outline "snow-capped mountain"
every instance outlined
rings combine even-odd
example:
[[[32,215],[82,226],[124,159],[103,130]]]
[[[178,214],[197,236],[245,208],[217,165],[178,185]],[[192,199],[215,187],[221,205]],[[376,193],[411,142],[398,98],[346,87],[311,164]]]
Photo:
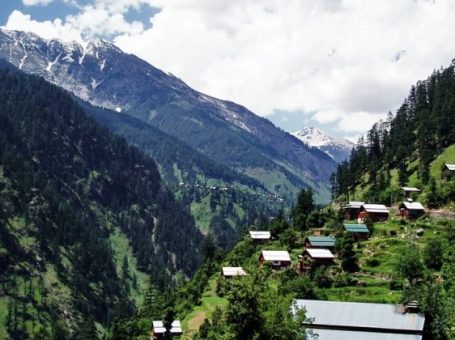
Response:
[[[328,180],[337,165],[332,159],[319,150],[308,147],[274,125],[266,119],[259,117],[244,107],[235,103],[214,98],[196,91],[175,76],[162,71],[133,55],[125,53],[111,43],[103,40],[96,40],[83,45],[77,43],[43,39],[34,34],[18,31],[0,30],[0,56],[25,72],[38,75],[96,106],[100,106],[135,117],[146,124],[150,124],[188,144],[217,163],[231,167],[262,182],[267,186],[267,181],[271,178],[269,189],[280,190],[292,188],[293,193],[303,186],[309,186],[328,198]],[[277,182],[278,177],[282,184]]]
[[[339,138],[335,138],[325,133],[319,129],[313,127],[309,127],[293,133],[291,134],[296,137],[303,142],[309,146],[319,149],[327,154],[331,157],[337,162],[341,162],[345,160],[349,157],[351,151],[355,144],[346,139]]]

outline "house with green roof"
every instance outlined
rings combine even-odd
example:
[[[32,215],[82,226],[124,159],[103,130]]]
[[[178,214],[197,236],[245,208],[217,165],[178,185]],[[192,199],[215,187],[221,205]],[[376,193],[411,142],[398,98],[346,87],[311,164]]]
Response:
[[[335,239],[331,236],[307,236],[305,240],[305,248],[334,248],[335,244]]]
[[[352,233],[357,240],[366,239],[369,237],[369,231],[368,227],[364,224],[344,224],[344,227],[345,231]]]

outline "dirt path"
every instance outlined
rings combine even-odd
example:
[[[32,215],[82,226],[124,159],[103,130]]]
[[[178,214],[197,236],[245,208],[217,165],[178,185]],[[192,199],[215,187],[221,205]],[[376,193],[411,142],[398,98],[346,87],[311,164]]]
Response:
[[[453,212],[442,210],[430,210],[429,213],[430,216],[436,218],[443,218],[448,219],[455,220],[455,212]]]

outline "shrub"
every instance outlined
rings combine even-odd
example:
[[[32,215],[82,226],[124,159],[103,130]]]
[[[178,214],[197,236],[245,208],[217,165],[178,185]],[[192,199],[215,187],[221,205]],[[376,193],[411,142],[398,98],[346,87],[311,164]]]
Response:
[[[366,264],[371,267],[376,267],[380,265],[380,263],[378,259],[374,258],[370,258],[366,260]]]

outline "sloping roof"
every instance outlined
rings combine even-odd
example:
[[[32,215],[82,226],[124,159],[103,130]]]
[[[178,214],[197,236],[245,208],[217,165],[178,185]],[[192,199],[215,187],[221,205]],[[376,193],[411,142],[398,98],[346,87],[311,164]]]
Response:
[[[344,224],[344,226],[345,230],[349,232],[360,233],[369,233],[369,231],[366,225],[364,224]]]
[[[270,231],[249,231],[249,233],[252,239],[255,239],[266,240],[271,238],[271,234]]]
[[[344,207],[347,208],[357,208],[357,209],[361,207],[365,202],[357,201],[349,201],[349,203]]]
[[[262,255],[265,261],[286,261],[291,262],[291,259],[289,253],[286,251],[279,251],[263,250],[262,253]]]
[[[402,190],[408,192],[420,192],[421,190],[417,188],[413,187],[401,187]]]
[[[309,248],[305,251],[312,257],[310,258],[321,259],[334,259],[335,256],[332,254],[330,250],[326,249],[321,249]]]
[[[335,245],[335,239],[331,236],[308,236],[307,238],[309,242],[312,246],[321,247],[334,247]]]
[[[156,334],[163,334],[167,331],[166,330],[162,321],[153,321],[153,332]],[[171,333],[182,333],[182,329],[181,324],[179,320],[176,320],[172,322],[171,327]]]
[[[423,330],[425,320],[424,316],[420,314],[408,313],[403,314],[399,306],[390,304],[368,303],[309,300],[294,300],[297,308],[306,308],[306,317],[312,320],[308,324],[318,332],[318,325],[325,328],[332,329],[339,327],[344,329],[341,333],[345,331],[373,331],[389,333],[409,332],[417,334],[421,334]],[[369,332],[365,334],[364,339],[370,339]],[[335,339],[341,339],[341,337],[336,336]],[[381,339],[387,339],[384,335]],[[390,338],[395,340],[395,337]]]
[[[361,206],[365,209],[364,210],[370,213],[385,213],[389,214],[389,210],[388,209],[385,205],[379,204],[364,204]]]
[[[420,210],[424,211],[425,210],[422,204],[418,202],[404,202],[399,206],[403,206],[407,209],[410,210]]]
[[[447,163],[445,164],[448,169],[448,170],[453,171],[455,171],[455,164],[451,164]]]
[[[243,269],[242,267],[223,267],[222,270],[223,276],[242,276],[246,275],[246,273]]]
[[[423,336],[414,334],[408,334],[386,333],[374,332],[352,331],[325,329],[317,329],[311,329],[312,333],[318,336],[316,340],[367,340],[421,340]]]

